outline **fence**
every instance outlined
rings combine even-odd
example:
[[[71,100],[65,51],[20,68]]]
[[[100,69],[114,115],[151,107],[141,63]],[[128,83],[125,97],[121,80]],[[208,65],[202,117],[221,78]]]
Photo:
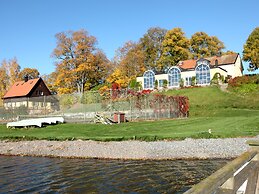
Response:
[[[5,101],[3,107],[0,107],[0,117],[2,121],[16,120],[18,116],[21,117],[30,117],[55,115],[64,116],[67,122],[91,122],[97,113],[105,115],[107,117],[113,117],[114,113],[119,112],[125,113],[126,119],[129,120],[140,120],[174,118],[188,117],[189,107],[189,102],[187,97],[173,96],[169,96],[159,93],[151,93],[151,91],[146,91],[138,92],[130,90],[108,90],[104,91],[96,91],[86,92],[82,95],[77,94],[44,96],[27,98],[10,99]]]

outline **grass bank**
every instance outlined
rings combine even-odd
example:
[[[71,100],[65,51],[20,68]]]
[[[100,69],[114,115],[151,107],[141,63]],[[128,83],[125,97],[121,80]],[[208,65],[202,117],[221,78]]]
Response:
[[[167,91],[166,94],[171,95],[181,95],[188,96],[190,101],[190,118],[186,119],[165,120],[155,121],[135,122],[125,123],[117,125],[87,124],[65,124],[50,126],[43,128],[15,129],[6,129],[6,125],[0,125],[0,139],[21,140],[40,140],[44,139],[49,140],[73,140],[77,139],[88,140],[109,141],[132,140],[132,139],[149,141],[166,139],[177,140],[188,138],[217,138],[240,137],[255,136],[259,134],[259,92],[251,93],[243,95],[231,92],[222,92],[218,87],[206,87],[202,88],[193,88]],[[209,133],[209,128],[212,133]]]
[[[237,116],[241,116],[248,113],[241,110],[259,110],[259,90],[255,92],[246,93],[228,92],[224,92],[220,90],[217,86],[212,86],[210,87],[204,87],[192,88],[176,90],[170,90],[164,93],[168,95],[183,95],[188,97],[190,102],[190,117],[204,117]],[[258,114],[252,112],[250,114]]]
[[[139,140],[151,141],[164,139],[177,140],[188,138],[223,138],[234,137],[255,136],[259,134],[259,111],[247,110],[235,110],[240,113],[233,116],[203,117],[175,120],[151,121],[125,123],[117,125],[87,124],[64,124],[49,126],[42,128],[16,129],[7,129],[4,125],[0,125],[0,139],[25,140],[34,140],[36,139],[40,140],[44,139],[49,140],[72,140],[77,139],[88,140],[109,141],[130,140],[134,139]],[[209,133],[209,128],[212,132]]]

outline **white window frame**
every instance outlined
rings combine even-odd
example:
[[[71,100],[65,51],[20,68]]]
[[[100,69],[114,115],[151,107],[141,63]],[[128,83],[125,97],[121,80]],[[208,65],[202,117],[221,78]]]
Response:
[[[143,85],[144,87],[142,88],[146,90],[148,89],[153,90],[155,85],[155,73],[151,70],[147,70],[149,71],[144,72],[143,77],[144,81]]]
[[[177,67],[173,67],[175,66],[171,67],[168,71],[168,86],[169,88],[180,87],[181,75],[181,70]]]

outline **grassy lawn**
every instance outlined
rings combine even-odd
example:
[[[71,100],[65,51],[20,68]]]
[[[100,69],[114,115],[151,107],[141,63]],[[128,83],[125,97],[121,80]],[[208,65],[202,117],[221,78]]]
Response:
[[[184,95],[189,97],[190,103],[190,117],[186,119],[164,120],[156,121],[134,122],[125,123],[117,125],[87,124],[64,124],[49,126],[42,128],[16,129],[7,129],[5,125],[0,125],[0,139],[27,140],[37,139],[56,140],[67,140],[77,139],[90,140],[109,141],[128,140],[133,139],[149,141],[165,139],[177,140],[187,138],[216,138],[239,137],[255,136],[259,134],[259,94],[255,93],[247,95],[240,95],[233,93],[228,93],[220,91],[217,87],[208,87],[204,88],[197,88],[177,90],[172,90],[165,93],[169,95]],[[210,128],[212,133],[207,132]]]
[[[232,92],[222,92],[216,85],[211,87],[193,88],[177,90],[170,90],[165,94],[172,95],[181,95],[188,96],[190,103],[190,117],[207,117],[230,116],[241,116],[244,114],[248,113],[240,110],[248,109],[251,110],[259,110],[259,91],[251,93],[245,94],[240,94]]]
[[[48,126],[44,128],[14,129],[7,129],[4,125],[0,125],[0,139],[40,139],[55,140],[78,139],[89,140],[111,141],[135,139],[149,141],[163,139],[173,139],[177,140],[187,138],[219,138],[249,136],[254,136],[259,134],[259,111],[245,110],[234,110],[239,112],[242,116],[239,115],[226,117],[201,117],[173,120],[153,121],[137,122],[125,123],[117,125],[87,124],[63,124],[52,126]],[[207,133],[210,128],[212,133]]]

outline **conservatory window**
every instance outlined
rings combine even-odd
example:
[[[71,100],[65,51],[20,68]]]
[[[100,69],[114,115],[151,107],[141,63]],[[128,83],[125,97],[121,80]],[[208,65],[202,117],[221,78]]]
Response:
[[[153,89],[154,87],[155,80],[155,76],[154,72],[149,70],[150,71],[147,71],[145,72],[143,78],[144,76],[144,89]]]
[[[196,69],[196,77],[197,85],[209,85],[210,83],[210,69],[208,65],[204,64],[201,64],[197,66]]]
[[[173,67],[169,69],[168,74],[169,83],[169,87],[179,87],[181,77],[181,73],[180,69],[176,68],[177,67]]]

